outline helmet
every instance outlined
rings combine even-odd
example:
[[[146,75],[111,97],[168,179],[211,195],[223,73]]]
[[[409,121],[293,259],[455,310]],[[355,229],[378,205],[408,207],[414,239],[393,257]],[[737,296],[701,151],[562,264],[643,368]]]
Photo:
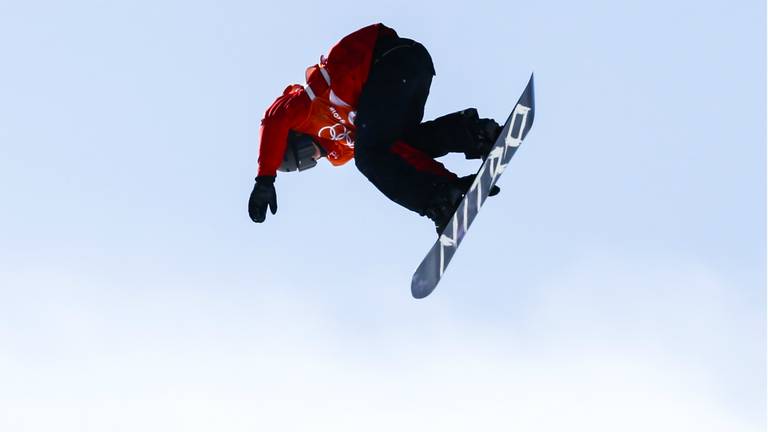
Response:
[[[317,164],[317,159],[326,155],[325,150],[315,142],[312,136],[294,131],[290,130],[288,134],[286,150],[284,154],[283,160],[278,170],[283,172],[302,171],[315,167]]]

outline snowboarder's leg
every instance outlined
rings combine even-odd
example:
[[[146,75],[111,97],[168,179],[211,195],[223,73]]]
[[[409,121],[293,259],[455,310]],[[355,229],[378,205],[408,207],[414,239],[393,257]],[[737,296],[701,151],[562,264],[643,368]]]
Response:
[[[398,38],[387,41],[388,46],[378,47],[368,79],[359,100],[356,120],[355,161],[357,167],[379,190],[392,200],[409,209],[423,215],[439,185],[455,181],[457,177],[423,151],[409,145],[402,140],[405,132],[418,126],[423,118],[423,112],[434,72],[431,57],[422,45],[412,41]]]
[[[458,112],[445,115],[434,120],[425,122],[407,131],[404,138],[407,143],[427,153],[433,158],[443,156],[450,152],[464,153],[467,159],[478,159],[486,156],[501,131],[501,127],[493,119],[479,118],[476,108],[469,108]]]

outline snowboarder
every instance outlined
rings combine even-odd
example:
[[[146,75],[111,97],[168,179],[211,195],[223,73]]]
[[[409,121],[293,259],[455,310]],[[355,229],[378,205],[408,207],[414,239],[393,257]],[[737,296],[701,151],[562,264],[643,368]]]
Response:
[[[290,84],[267,110],[261,124],[258,174],[249,201],[249,215],[254,222],[264,222],[268,206],[274,215],[278,207],[274,183],[277,171],[301,171],[314,167],[320,158],[325,158],[336,167],[354,158],[356,167],[383,193],[393,201],[433,221],[440,235],[458,204],[471,185],[475,175],[459,177],[434,159],[450,152],[464,153],[467,159],[484,159],[501,131],[499,124],[492,119],[480,118],[476,109],[470,108],[422,123],[424,108],[435,71],[430,54],[421,43],[398,36],[394,30],[382,24],[375,24],[363,28],[341,39],[320,62],[306,69],[306,85]],[[490,196],[499,192],[495,185]]]

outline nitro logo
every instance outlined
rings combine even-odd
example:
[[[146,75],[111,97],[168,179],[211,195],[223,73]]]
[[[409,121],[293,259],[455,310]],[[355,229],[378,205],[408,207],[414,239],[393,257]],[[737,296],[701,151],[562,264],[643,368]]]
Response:
[[[524,126],[526,125],[528,114],[531,108],[518,104],[512,116],[514,116],[507,135],[505,139],[505,143],[507,147],[518,147],[521,143],[524,137]]]
[[[459,203],[447,226],[422,261],[414,273],[411,282],[411,292],[414,298],[420,299],[426,297],[435,289],[463,239],[493,186],[508,164],[532,126],[534,121],[534,97],[533,74],[526,87],[505,123],[500,135],[496,140],[485,160],[481,165],[473,183]]]
[[[473,183],[457,209],[444,233],[439,238],[440,249],[439,274],[441,278],[447,265],[487,197],[490,190],[504,170],[522,141],[527,131],[531,126],[528,121],[531,108],[518,103],[512,114],[503,139],[499,138],[483,163]]]

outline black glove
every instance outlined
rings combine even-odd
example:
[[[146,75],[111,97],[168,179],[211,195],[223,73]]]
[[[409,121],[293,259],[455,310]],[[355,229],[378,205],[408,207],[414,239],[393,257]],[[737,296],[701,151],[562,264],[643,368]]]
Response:
[[[250,218],[257,223],[261,223],[265,221],[267,208],[268,205],[273,215],[277,212],[277,205],[276,192],[274,186],[275,176],[258,176],[252,192],[250,196],[248,208]]]

